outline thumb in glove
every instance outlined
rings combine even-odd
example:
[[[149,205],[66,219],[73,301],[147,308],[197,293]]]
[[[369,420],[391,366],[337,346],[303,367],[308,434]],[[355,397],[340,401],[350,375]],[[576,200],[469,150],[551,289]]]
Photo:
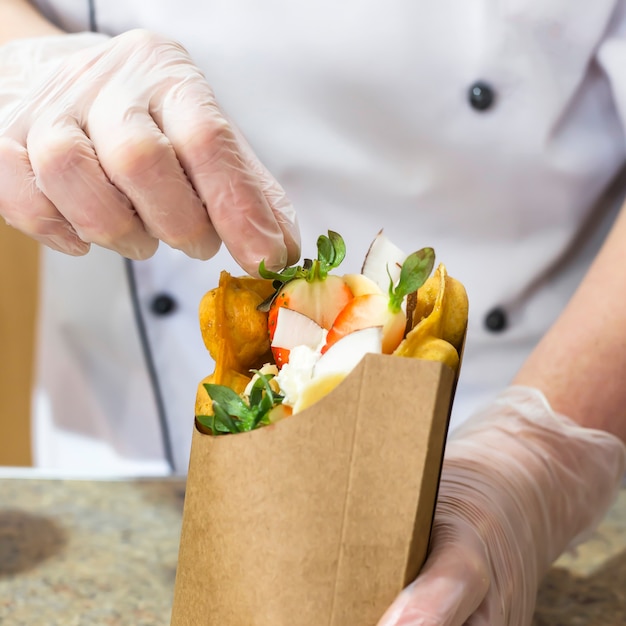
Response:
[[[452,434],[446,449],[433,530],[432,549],[422,571],[415,582],[402,592],[378,626],[526,626],[531,623],[539,582],[553,561],[566,549],[587,536],[601,520],[616,496],[626,463],[626,449],[621,440],[606,432],[584,428],[564,416],[554,413],[543,395],[533,388],[515,386],[509,388]]]

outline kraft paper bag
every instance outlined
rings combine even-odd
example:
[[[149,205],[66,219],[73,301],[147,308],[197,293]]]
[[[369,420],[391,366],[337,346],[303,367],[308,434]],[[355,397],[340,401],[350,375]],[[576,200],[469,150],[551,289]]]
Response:
[[[171,626],[374,626],[398,593],[417,576],[427,552],[456,377],[452,370],[438,362],[371,354],[331,393],[305,411],[273,425],[246,433],[214,437],[196,430],[193,434]]]

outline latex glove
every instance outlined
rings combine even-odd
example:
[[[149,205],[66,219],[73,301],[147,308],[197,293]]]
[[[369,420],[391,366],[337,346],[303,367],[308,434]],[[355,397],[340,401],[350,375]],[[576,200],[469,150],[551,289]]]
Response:
[[[125,256],[140,260],[153,254],[161,240],[195,258],[207,259],[216,253],[222,240],[241,267],[254,274],[261,259],[276,269],[299,258],[299,237],[295,213],[278,183],[269,175],[219,108],[205,78],[179,44],[139,29],[114,38],[88,33],[15,41],[0,49],[0,213],[8,223],[52,248],[72,254],[85,254],[91,242],[117,251]]]
[[[379,625],[428,626],[524,626],[531,623],[538,585],[554,559],[589,533],[602,518],[616,495],[626,464],[626,448],[620,440],[606,432],[582,428],[567,418],[554,413],[541,393],[528,387],[511,387],[454,433],[447,445],[434,524],[431,552],[417,580],[402,593],[381,621]]]

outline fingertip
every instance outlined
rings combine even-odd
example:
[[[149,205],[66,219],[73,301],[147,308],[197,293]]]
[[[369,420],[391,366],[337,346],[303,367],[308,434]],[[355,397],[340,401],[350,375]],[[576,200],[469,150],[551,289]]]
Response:
[[[259,266],[262,261],[266,269],[275,272],[279,272],[287,266],[288,260],[288,253],[287,248],[283,247],[280,251],[274,251],[270,255],[247,259],[236,259],[237,263],[249,274],[252,276],[259,277]]]
[[[265,261],[265,265],[269,270],[274,271],[279,271],[283,269],[287,266],[289,259],[289,255],[287,247],[283,247],[280,251],[275,253],[273,257],[271,257]]]
[[[298,247],[291,250],[289,250],[289,254],[288,255],[286,264],[283,267],[296,264],[300,258],[301,254],[301,251],[299,245]]]
[[[149,259],[155,254],[159,246],[159,240],[155,238],[149,238],[145,237],[141,242],[134,241],[126,244],[115,247],[103,246],[112,249],[122,256],[134,261],[140,261]]]
[[[410,588],[405,588],[400,594],[386,612],[376,626],[396,626],[399,624],[405,609],[410,599]]]
[[[191,258],[203,261],[211,259],[219,252],[222,243],[219,238],[215,237],[215,238],[206,239],[204,238],[184,248],[183,251]]]
[[[64,251],[71,256],[81,257],[79,256],[84,256],[89,252],[91,248],[91,244],[82,242],[81,241],[81,245],[77,245],[71,246]]]
[[[295,209],[291,203],[287,200],[286,196],[282,196],[281,202],[272,202],[268,200],[274,216],[282,234],[283,241],[287,252],[285,263],[289,265],[293,264],[299,260],[301,253],[301,238],[299,225]]]
[[[286,250],[286,256],[285,265],[291,265],[296,263],[300,259],[301,253],[301,240],[297,222],[291,230],[283,230],[283,233]]]
[[[74,237],[67,237],[50,235],[48,236],[36,236],[35,239],[44,245],[51,249],[71,256],[78,257],[86,255],[89,251],[91,247],[90,243],[85,242],[76,236]]]

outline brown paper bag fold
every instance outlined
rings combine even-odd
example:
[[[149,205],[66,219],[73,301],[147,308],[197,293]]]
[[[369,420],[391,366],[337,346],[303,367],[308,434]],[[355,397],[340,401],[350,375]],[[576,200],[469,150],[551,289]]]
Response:
[[[214,437],[195,431],[193,435],[171,625],[179,626],[374,626],[400,590],[415,578],[426,557],[455,382],[455,372],[437,362],[381,355],[368,355],[334,391],[306,411],[278,423],[249,433]]]

